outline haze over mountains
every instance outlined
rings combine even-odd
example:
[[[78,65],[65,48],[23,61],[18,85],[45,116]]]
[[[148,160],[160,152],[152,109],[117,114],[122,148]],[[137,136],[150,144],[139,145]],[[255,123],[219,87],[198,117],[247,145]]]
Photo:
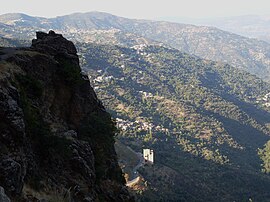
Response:
[[[217,18],[201,19],[181,18],[173,17],[165,17],[160,19],[175,22],[192,24],[208,26],[213,26],[218,28],[224,30],[244,36],[252,38],[256,38],[267,41],[269,44],[270,42],[270,16],[248,15],[243,16],[228,17],[220,18],[222,17]]]
[[[94,42],[121,45],[134,45],[143,43],[153,43],[153,41],[160,42],[167,45],[187,53],[211,60],[224,62],[245,70],[260,77],[266,81],[270,81],[270,44],[265,42],[247,38],[211,27],[198,26],[165,22],[129,19],[99,12],[92,12],[88,13],[78,13],[49,19],[29,16],[22,14],[8,14],[0,16],[0,22],[3,27],[0,32],[0,36],[10,38],[18,38],[23,39],[33,37],[32,31],[53,29],[64,34],[66,36],[71,39],[83,42]]]
[[[155,163],[153,167],[146,166],[139,170],[142,180],[138,189],[133,190],[138,200],[147,201],[270,201],[269,189],[270,185],[268,148],[266,143],[270,140],[270,74],[270,45],[266,42],[241,36],[212,27],[144,20],[134,20],[98,12],[78,13],[49,19],[29,16],[24,14],[8,14],[0,16],[0,46],[24,46],[36,30],[46,30],[52,29],[75,41],[83,69],[90,79],[93,88],[118,125],[119,131],[117,139],[137,152],[141,152],[141,148],[153,148],[155,152]],[[76,79],[71,71],[66,75]]]

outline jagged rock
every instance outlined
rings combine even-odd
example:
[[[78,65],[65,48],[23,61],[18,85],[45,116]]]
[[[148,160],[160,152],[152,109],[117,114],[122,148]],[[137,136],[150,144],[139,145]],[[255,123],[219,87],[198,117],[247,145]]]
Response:
[[[70,131],[67,131],[62,135],[68,139],[72,139],[77,138],[77,132],[73,130],[68,130]]]
[[[25,132],[24,115],[19,103],[19,94],[16,88],[9,83],[0,79],[0,185],[4,187],[8,195],[9,194],[16,195],[20,194],[23,186],[23,180],[25,176],[26,169],[26,165],[27,161],[25,155],[21,151],[25,143]],[[11,80],[9,73],[5,75]]]
[[[86,202],[93,202],[94,200],[94,199],[90,197],[86,197],[86,199],[85,197],[83,201]]]
[[[33,39],[32,42],[32,48],[33,48],[42,52],[52,54],[50,55],[55,55],[60,53],[64,53],[72,55],[76,55],[77,53],[77,51],[73,43],[64,38],[61,34],[57,34],[53,31],[50,31],[48,34],[43,32],[37,32],[37,39]]]
[[[84,177],[86,179],[90,182],[91,182],[96,178],[94,170],[94,156],[91,148],[89,144],[90,143],[79,141],[74,141],[71,147],[73,152],[73,156],[71,160],[72,163],[72,167],[75,172],[80,172]]]
[[[30,48],[14,49],[9,49],[8,54],[4,52],[0,61],[0,174],[0,184],[11,199],[30,201],[36,197],[24,192],[23,185],[39,191],[45,190],[53,195],[56,190],[69,193],[74,201],[94,201],[106,199],[108,201],[134,201],[127,192],[121,170],[118,165],[114,145],[114,128],[110,116],[105,110],[102,104],[98,99],[88,80],[80,72],[79,60],[75,46],[61,35],[51,31],[47,33],[38,32],[37,37]],[[43,197],[35,199],[40,201]]]
[[[0,119],[2,116],[4,120],[4,115],[7,120],[6,122],[10,125],[9,127],[13,128],[17,132],[13,134],[16,135],[24,136],[25,128],[23,117],[23,113],[17,101],[19,96],[18,93],[17,89],[11,86],[7,87],[9,88],[1,89],[0,87]]]
[[[41,40],[48,35],[47,33],[43,32],[36,32],[36,38],[38,38],[33,40],[39,40],[37,39]]]
[[[14,160],[10,158],[6,159],[1,159],[0,166],[0,180],[4,186],[8,193],[11,193],[15,195],[20,194],[23,186],[23,181],[24,175],[22,167],[19,163]]]
[[[0,202],[11,202],[7,195],[5,193],[4,188],[0,186]]]

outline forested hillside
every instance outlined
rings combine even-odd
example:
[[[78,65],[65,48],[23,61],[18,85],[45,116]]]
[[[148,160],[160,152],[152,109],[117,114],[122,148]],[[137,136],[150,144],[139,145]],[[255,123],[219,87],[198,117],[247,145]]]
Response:
[[[258,148],[263,148],[269,137],[270,132],[269,100],[267,96],[270,86],[255,76],[225,64],[208,61],[182,53],[175,49],[168,49],[161,46],[150,46],[144,45],[127,48],[116,46],[89,44],[80,44],[81,60],[98,96],[116,120],[121,131],[118,139],[140,152],[143,147],[153,147],[156,153],[156,165],[152,168],[146,168],[141,170],[147,181],[149,189],[142,196],[147,201],[147,197],[166,200],[171,199],[177,199],[181,196],[184,201],[194,197],[194,201],[224,201],[248,199],[262,200],[269,197],[270,176],[261,173],[261,161],[258,152]],[[171,173],[164,176],[164,172]],[[199,200],[198,195],[202,196]]]

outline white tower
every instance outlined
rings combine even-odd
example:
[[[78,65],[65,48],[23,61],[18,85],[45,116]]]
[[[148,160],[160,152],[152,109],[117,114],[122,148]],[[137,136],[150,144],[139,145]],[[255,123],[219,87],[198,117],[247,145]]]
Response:
[[[154,151],[150,149],[143,149],[143,155],[146,163],[148,163],[153,164],[154,162]]]

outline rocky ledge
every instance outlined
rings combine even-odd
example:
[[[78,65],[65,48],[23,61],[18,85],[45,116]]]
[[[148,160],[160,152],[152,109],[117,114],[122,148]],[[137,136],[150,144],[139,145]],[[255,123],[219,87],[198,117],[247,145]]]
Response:
[[[75,46],[61,35],[51,31],[47,33],[37,32],[37,39],[33,39],[31,48],[0,48],[0,189],[0,199],[6,201],[56,201],[133,201],[125,186],[121,170],[118,165],[114,145],[115,125],[110,116],[105,110],[92,88],[87,77],[82,75]]]

